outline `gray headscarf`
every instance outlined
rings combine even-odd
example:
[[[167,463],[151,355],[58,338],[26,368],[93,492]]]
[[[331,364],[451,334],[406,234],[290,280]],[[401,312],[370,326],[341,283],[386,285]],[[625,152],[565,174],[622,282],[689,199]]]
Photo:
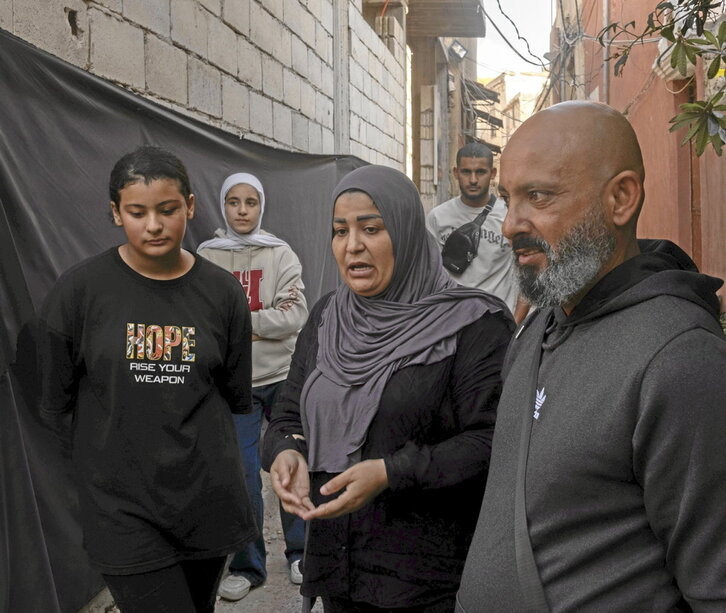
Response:
[[[404,366],[436,363],[456,352],[456,333],[486,313],[505,310],[503,302],[479,290],[458,286],[443,269],[439,248],[426,229],[423,209],[416,186],[403,174],[388,167],[372,165],[359,168],[345,176],[334,190],[333,203],[344,191],[357,190],[368,194],[380,212],[392,242],[395,261],[391,282],[381,294],[370,298],[357,295],[344,284],[340,285],[324,309],[318,331],[319,348],[315,367],[304,384],[301,396],[302,423],[309,450],[308,463],[311,471],[341,472],[360,460],[360,453],[386,384],[393,373]]]

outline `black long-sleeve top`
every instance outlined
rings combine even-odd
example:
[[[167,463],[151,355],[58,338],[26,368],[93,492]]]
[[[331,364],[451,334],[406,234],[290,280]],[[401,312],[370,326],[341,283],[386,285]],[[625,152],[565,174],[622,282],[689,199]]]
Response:
[[[337,519],[312,520],[305,554],[303,594],[310,596],[334,596],[389,607],[422,605],[456,592],[478,514],[486,480],[497,404],[501,389],[500,369],[514,325],[508,313],[488,313],[457,333],[457,353],[435,364],[408,366],[395,372],[387,383],[362,451],[362,460],[384,458],[390,487],[361,510]],[[318,347],[317,332],[327,295],[317,303],[298,340],[289,375],[275,406],[263,447],[263,465],[268,471],[278,452],[301,447],[289,434],[302,434],[299,404],[301,390],[316,361]],[[330,499],[319,494],[320,487],[335,475],[327,473],[311,473],[311,499],[316,505]]]

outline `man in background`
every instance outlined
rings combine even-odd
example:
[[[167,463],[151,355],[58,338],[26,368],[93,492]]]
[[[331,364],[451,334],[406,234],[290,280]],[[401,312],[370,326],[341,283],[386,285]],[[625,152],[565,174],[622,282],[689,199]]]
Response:
[[[456,164],[452,171],[459,184],[460,195],[437,206],[427,215],[426,224],[428,229],[442,248],[453,231],[476,218],[489,203],[492,208],[481,225],[481,235],[477,253],[468,266],[460,275],[448,270],[452,278],[462,285],[482,289],[502,299],[513,313],[517,322],[521,321],[527,312],[527,305],[523,302],[518,303],[518,295],[511,246],[502,234],[501,226],[506,212],[504,202],[490,194],[490,183],[496,176],[496,170],[493,166],[493,153],[485,145],[474,142],[466,145],[457,151]]]

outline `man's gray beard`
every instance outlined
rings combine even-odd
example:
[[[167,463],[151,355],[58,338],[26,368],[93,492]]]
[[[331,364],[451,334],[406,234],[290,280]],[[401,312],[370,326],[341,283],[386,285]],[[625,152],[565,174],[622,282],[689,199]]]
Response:
[[[615,237],[606,226],[601,204],[596,203],[583,221],[568,232],[558,243],[555,250],[542,239],[536,239],[547,258],[547,266],[539,272],[534,266],[520,266],[515,263],[520,292],[529,303],[538,307],[565,305],[579,292],[595,278],[612,254],[616,246]]]

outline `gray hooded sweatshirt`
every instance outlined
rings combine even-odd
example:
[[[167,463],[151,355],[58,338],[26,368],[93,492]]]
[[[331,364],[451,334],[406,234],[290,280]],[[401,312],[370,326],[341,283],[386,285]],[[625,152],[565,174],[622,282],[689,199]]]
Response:
[[[726,611],[726,341],[717,320],[720,280],[699,274],[685,253],[668,241],[640,241],[641,253],[605,276],[567,318],[561,308],[545,309],[530,318],[511,345],[499,407],[488,482],[476,532],[470,548],[458,596],[457,612],[548,610],[581,612],[648,611]],[[514,508],[519,446],[525,419],[532,420],[524,492],[529,536],[547,607],[534,607],[522,587],[515,551]],[[534,392],[535,352],[542,346],[542,355]]]

